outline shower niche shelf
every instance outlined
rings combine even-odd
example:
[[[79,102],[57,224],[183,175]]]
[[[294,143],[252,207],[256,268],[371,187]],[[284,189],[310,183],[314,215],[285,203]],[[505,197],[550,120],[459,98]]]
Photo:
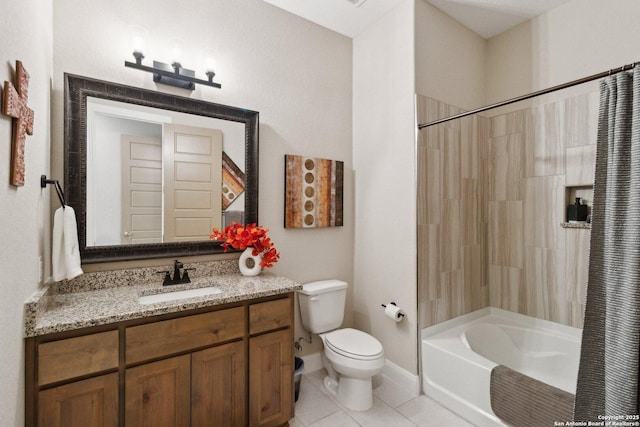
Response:
[[[564,222],[559,225],[563,228],[572,229],[591,229],[591,223],[581,222]]]
[[[560,224],[562,228],[573,229],[591,229],[591,224],[584,221],[574,222],[569,222],[568,220],[566,211],[568,206],[575,203],[576,198],[580,197],[582,204],[588,205],[587,211],[589,215],[591,214],[593,197],[593,185],[581,185],[579,186],[573,186],[565,187],[565,221]]]

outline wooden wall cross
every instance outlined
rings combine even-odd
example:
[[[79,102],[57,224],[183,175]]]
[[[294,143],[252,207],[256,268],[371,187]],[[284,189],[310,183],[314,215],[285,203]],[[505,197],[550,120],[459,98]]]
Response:
[[[29,75],[23,66],[21,61],[16,61],[17,90],[11,82],[5,81],[2,108],[2,112],[7,115],[14,118],[13,123],[11,166],[11,184],[15,186],[23,186],[25,175],[25,164],[24,153],[26,138],[26,134],[33,135],[34,111],[27,106],[28,97]]]

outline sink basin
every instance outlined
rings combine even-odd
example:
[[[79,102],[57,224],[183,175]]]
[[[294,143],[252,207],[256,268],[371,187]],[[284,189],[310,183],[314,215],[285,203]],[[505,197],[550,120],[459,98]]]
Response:
[[[198,288],[179,291],[161,293],[150,295],[139,296],[138,300],[140,304],[151,304],[170,301],[187,298],[218,294],[223,293],[218,287],[204,287],[202,288]]]

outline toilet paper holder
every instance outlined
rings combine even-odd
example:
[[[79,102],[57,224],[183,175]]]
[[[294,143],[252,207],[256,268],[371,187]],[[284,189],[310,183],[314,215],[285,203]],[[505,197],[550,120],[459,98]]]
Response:
[[[398,314],[400,317],[404,317],[405,315],[404,313],[400,313]],[[394,302],[390,302],[389,304],[396,306],[398,305]],[[385,308],[388,306],[383,303],[380,305]]]

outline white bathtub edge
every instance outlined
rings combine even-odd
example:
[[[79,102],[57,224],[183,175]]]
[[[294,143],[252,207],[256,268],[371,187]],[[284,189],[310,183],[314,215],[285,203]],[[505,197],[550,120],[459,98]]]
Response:
[[[486,316],[492,313],[492,307],[486,307],[467,314],[430,326],[421,330],[421,339],[423,339],[463,324]]]
[[[425,378],[423,381],[423,392],[429,397],[446,408],[460,416],[477,427],[501,427],[508,426],[492,413],[489,414],[446,390]]]
[[[490,314],[515,321],[520,323],[525,322],[530,327],[532,326],[541,329],[569,336],[579,340],[581,339],[582,329],[547,320],[542,319],[494,307],[488,307]]]
[[[399,386],[404,390],[408,391],[414,397],[419,397],[421,389],[420,380],[419,375],[415,375],[403,368],[386,359],[385,364],[381,373],[381,374],[392,382]]]
[[[500,317],[519,323],[525,322],[529,326],[534,326],[544,330],[553,331],[561,334],[570,336],[577,340],[581,339],[582,330],[578,328],[573,327],[555,322],[529,316],[495,307],[486,307],[436,324],[428,327],[421,330],[421,339],[432,336],[444,331],[489,315]]]

